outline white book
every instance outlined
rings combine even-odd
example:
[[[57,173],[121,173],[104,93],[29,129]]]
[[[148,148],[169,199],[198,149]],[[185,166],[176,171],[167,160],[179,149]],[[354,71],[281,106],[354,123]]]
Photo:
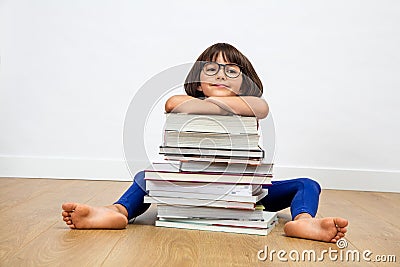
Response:
[[[170,161],[183,161],[181,162],[190,161],[204,162],[211,163],[218,163],[239,164],[254,164],[254,165],[263,163],[261,158],[248,158],[230,157],[208,156],[197,156],[179,155],[165,154],[163,159]]]
[[[226,116],[222,115],[213,115],[177,113],[167,113],[166,116],[165,130],[182,131],[207,132],[224,133],[241,134],[239,133],[257,134],[258,129],[258,125],[256,117],[249,117],[234,115],[230,115]]]
[[[160,171],[153,170],[145,170],[145,180],[175,181],[189,182],[218,183],[243,184],[256,184],[267,185],[271,184],[272,179],[272,175],[245,174],[237,173],[215,173],[203,172],[199,173],[191,172]]]
[[[246,150],[246,149],[214,148],[185,147],[160,146],[160,154],[184,155],[188,155],[192,156],[196,155],[201,156],[218,156],[232,157],[253,158],[264,158],[264,150],[259,147],[256,149]]]
[[[273,212],[263,211],[263,220],[256,221],[244,220],[222,220],[200,219],[185,219],[167,218],[159,217],[159,220],[166,221],[185,223],[200,224],[209,225],[224,226],[237,227],[256,228],[260,228],[265,229],[269,228],[273,225],[278,221],[277,212]]]
[[[257,195],[251,196],[243,196],[228,194],[217,194],[199,193],[177,192],[164,191],[152,190],[149,191],[149,196],[156,198],[159,197],[173,197],[177,198],[196,199],[206,199],[210,200],[229,201],[256,203],[265,197],[268,193],[267,189],[262,189]]]
[[[172,131],[164,131],[164,146],[168,146],[209,148],[218,148],[241,149],[258,149],[259,135],[257,134],[238,134],[216,133],[187,132]]]
[[[232,209],[213,207],[187,206],[167,205],[157,204],[158,217],[169,218],[177,218],[182,219],[186,218],[209,219],[223,219],[246,220],[263,220],[263,212],[262,207],[256,206],[256,210],[238,209]]]
[[[264,235],[268,235],[276,225],[277,221],[274,221],[269,227],[265,228],[240,227],[235,227],[219,225],[214,225],[195,223],[180,222],[174,221],[157,220],[155,225],[161,227],[166,227],[184,229],[198,230],[211,231],[219,232],[238,233],[243,234]]]
[[[168,181],[146,180],[146,190],[153,191],[164,191],[175,192],[198,193],[224,195],[242,196],[246,197],[256,195],[263,189],[261,185],[240,184],[234,185],[236,184],[209,183],[191,182]]]
[[[181,163],[180,168],[181,171],[198,172],[210,172],[241,173],[252,174],[254,173],[266,175],[272,175],[273,163],[250,164],[228,163],[215,163],[207,162],[189,161],[185,161]]]
[[[144,203],[157,203],[171,205],[176,205],[197,206],[218,207],[223,208],[238,209],[242,209],[255,210],[255,203],[249,202],[228,201],[222,200],[200,199],[189,198],[167,197],[158,197],[144,196]]]

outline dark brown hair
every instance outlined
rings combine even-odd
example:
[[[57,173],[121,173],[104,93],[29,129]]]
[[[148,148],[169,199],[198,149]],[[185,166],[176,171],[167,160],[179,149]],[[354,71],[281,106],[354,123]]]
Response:
[[[232,63],[238,64],[241,68],[243,75],[243,81],[240,90],[240,95],[245,96],[255,96],[260,97],[263,92],[263,86],[259,78],[250,61],[241,52],[231,45],[226,43],[217,43],[206,49],[198,58],[194,64],[186,78],[184,86],[186,93],[190,96],[198,98],[201,97],[205,97],[202,91],[197,90],[200,85],[200,73],[202,70],[203,62],[208,61],[215,61],[219,53],[221,53],[225,61]]]

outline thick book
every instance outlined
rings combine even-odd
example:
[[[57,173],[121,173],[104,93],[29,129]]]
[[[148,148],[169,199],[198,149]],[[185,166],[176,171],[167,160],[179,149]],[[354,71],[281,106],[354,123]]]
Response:
[[[181,192],[199,194],[203,193],[204,194],[230,195],[235,196],[251,197],[260,193],[262,189],[262,185],[240,184],[233,184],[211,183],[190,182],[168,181],[146,180],[146,190],[153,191]]]
[[[166,116],[165,130],[169,131],[202,132],[227,133],[236,134],[246,133],[249,134],[257,134],[258,130],[258,125],[256,117],[249,117],[234,115],[230,115],[226,116],[222,115],[206,115],[178,113],[167,113]]]
[[[164,131],[164,146],[187,147],[212,148],[218,148],[241,149],[258,149],[259,135],[257,134],[239,134],[217,133],[189,132],[168,131]]]
[[[245,150],[247,149],[241,149],[219,148],[210,148],[188,147],[160,146],[160,154],[180,155],[197,156],[207,156],[232,157],[249,158],[253,158],[260,159],[264,158],[264,150],[258,146],[256,149]]]
[[[164,159],[168,161],[198,161],[212,163],[220,163],[241,164],[249,164],[254,165],[261,164],[262,162],[262,158],[248,158],[232,157],[228,157],[222,156],[224,157],[216,156],[196,156],[180,155],[164,154]]]
[[[187,206],[158,204],[157,207],[158,216],[163,218],[188,219],[220,219],[243,220],[263,220],[263,206],[256,206],[255,210],[245,209],[233,209],[214,207],[191,206]]]
[[[156,203],[170,205],[175,205],[196,206],[215,207],[231,209],[242,209],[255,210],[255,203],[250,202],[228,201],[223,200],[203,199],[188,198],[174,197],[160,197],[144,196],[144,203]]]
[[[180,170],[184,172],[207,172],[230,173],[239,173],[252,174],[254,173],[266,175],[272,175],[273,164],[271,163],[252,164],[230,163],[212,163],[208,162],[188,161],[183,161],[180,165]]]
[[[154,180],[175,181],[192,182],[215,183],[242,184],[252,184],[271,185],[272,175],[247,174],[235,173],[196,172],[187,172],[165,171],[149,170],[145,170],[145,180]]]
[[[263,220],[256,221],[246,220],[222,220],[200,219],[183,219],[167,218],[159,217],[159,220],[164,220],[173,222],[177,222],[197,224],[213,225],[220,226],[240,227],[251,228],[258,228],[267,229],[278,221],[277,212],[273,212],[263,211]]]
[[[214,200],[223,201],[230,201],[241,202],[256,203],[265,197],[268,193],[268,189],[263,189],[255,195],[249,196],[244,196],[228,194],[220,194],[200,193],[178,192],[165,191],[155,190],[149,190],[149,196],[154,198],[163,197],[173,197],[177,198],[196,199]]]
[[[165,220],[157,220],[155,224],[160,227],[166,227],[183,229],[200,230],[220,232],[236,233],[243,234],[264,235],[268,235],[272,230],[276,226],[277,220],[270,221],[266,222],[266,226],[263,228],[244,227],[232,226],[216,224],[209,224],[190,222],[173,221]]]

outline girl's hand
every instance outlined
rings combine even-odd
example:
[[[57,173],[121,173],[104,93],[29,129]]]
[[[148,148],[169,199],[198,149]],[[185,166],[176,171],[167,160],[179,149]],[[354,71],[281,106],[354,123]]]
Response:
[[[258,97],[252,96],[229,96],[227,97],[209,97],[205,99],[205,101],[216,104],[221,108],[233,114],[245,116],[254,116],[258,119],[266,118],[269,112],[269,108],[267,102],[263,99]]]
[[[172,112],[175,113],[182,113],[203,114],[209,114],[228,115],[231,113],[227,111],[214,103],[203,100],[186,95],[176,95],[169,98],[165,104],[165,111],[168,113]]]

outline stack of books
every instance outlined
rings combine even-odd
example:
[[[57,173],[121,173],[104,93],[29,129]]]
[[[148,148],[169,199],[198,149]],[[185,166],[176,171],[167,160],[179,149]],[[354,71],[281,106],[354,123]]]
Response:
[[[145,198],[145,203],[157,203],[158,215],[157,226],[262,235],[267,235],[275,225],[277,221],[276,213],[263,211],[263,207],[256,204],[269,193],[262,185],[271,185],[273,163],[263,163],[264,151],[258,144],[259,138],[256,117],[251,117],[168,113],[164,133],[164,141],[159,151],[167,161],[163,163],[154,163],[151,169],[145,170],[146,189],[150,192]]]

